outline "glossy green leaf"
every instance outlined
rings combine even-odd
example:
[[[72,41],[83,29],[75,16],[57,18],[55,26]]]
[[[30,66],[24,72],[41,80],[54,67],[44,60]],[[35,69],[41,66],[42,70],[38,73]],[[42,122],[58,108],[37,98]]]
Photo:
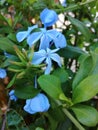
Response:
[[[78,105],[74,106],[71,108],[75,114],[78,120],[84,125],[91,127],[92,126],[96,126],[98,123],[98,111],[94,108],[89,106],[83,105]]]
[[[69,78],[68,74],[65,69],[61,68],[57,68],[59,69],[54,70],[52,74],[60,79],[61,83],[63,83],[68,80],[68,76]]]
[[[79,85],[77,85],[73,91],[73,97],[72,97],[74,105],[75,104],[81,102],[82,102],[86,101],[90,99],[98,93],[98,73],[97,75],[93,75],[89,76],[79,83]]]
[[[76,58],[80,56],[82,54],[84,54],[84,50],[83,52],[79,47],[75,47],[68,45],[66,45],[68,46],[62,49],[60,49],[59,53],[62,57],[71,58]]]
[[[17,86],[15,89],[15,95],[19,98],[24,99],[28,99],[32,98],[37,95],[37,94],[41,91],[32,87],[34,86],[28,86],[30,85],[26,86]]]
[[[55,77],[57,76],[49,75],[43,75],[39,77],[38,82],[40,86],[42,89],[43,90],[49,95],[55,99],[59,99],[59,96],[63,93],[61,88],[61,84],[59,78]]]
[[[89,29],[85,26],[86,25],[82,23],[84,22],[79,21],[79,20],[72,17],[68,16],[68,18],[71,22],[76,28],[78,31],[79,31],[85,36],[86,40],[89,40],[91,36]]]
[[[80,66],[78,71],[77,72],[72,84],[73,89],[85,78],[89,75],[93,65],[93,61],[91,56],[89,55],[84,55],[80,57],[81,58],[79,59],[83,61],[80,61]]]

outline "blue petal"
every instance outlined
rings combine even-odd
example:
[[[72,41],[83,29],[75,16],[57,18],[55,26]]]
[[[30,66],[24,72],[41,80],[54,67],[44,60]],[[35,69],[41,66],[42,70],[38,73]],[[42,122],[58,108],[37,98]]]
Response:
[[[31,99],[27,99],[26,102],[26,104],[23,109],[27,112],[31,114],[35,114],[34,113],[31,108],[30,106],[32,101]]]
[[[7,75],[6,70],[4,69],[0,69],[0,78],[2,78],[2,79],[6,77]]]
[[[15,92],[15,90],[11,90],[9,93],[9,96],[13,95]]]
[[[59,32],[57,30],[53,29],[52,30],[48,30],[47,33],[50,38],[51,36],[51,39],[55,39],[59,34]]]
[[[10,100],[18,101],[16,100],[19,98],[16,97],[14,93],[16,92],[13,90],[12,89],[9,93],[10,98],[9,96]]]
[[[45,60],[46,56],[46,51],[44,50],[39,50],[38,52],[34,52],[32,63],[32,64],[36,64],[36,65],[41,63]]]
[[[57,39],[54,39],[55,45],[58,49],[59,46],[59,48],[63,48],[66,47],[67,43],[67,42],[63,34],[59,33],[59,36],[58,34]]]
[[[45,74],[50,74],[51,69],[52,65],[51,59],[48,57],[45,62],[46,62],[47,66],[45,72]]]
[[[33,114],[37,112],[44,112],[48,110],[50,106],[48,99],[44,94],[38,94],[38,95],[31,99],[26,100],[26,105],[24,106],[24,110],[29,113],[32,114]]]
[[[58,16],[54,10],[50,10],[47,8],[43,10],[40,15],[41,20],[45,27],[52,26],[54,24],[56,24],[54,23],[58,20]]]
[[[49,48],[49,44],[51,40],[52,39],[47,36],[48,35],[43,34],[43,36],[41,38],[40,47],[39,45],[39,50],[42,49],[44,49]]]
[[[27,28],[29,29],[27,31],[23,31],[19,32],[16,34],[16,39],[17,37],[18,42],[22,42],[25,38],[27,38],[32,30],[38,27],[38,25],[35,25]]]
[[[29,36],[29,31],[20,31],[22,32],[18,32],[16,35],[16,39],[17,37],[18,42],[22,42],[26,37],[27,39],[28,34]]]
[[[50,53],[51,54],[56,52],[61,49],[59,49],[59,48],[51,50],[52,49],[47,48],[47,53]]]
[[[28,27],[28,31],[31,32],[33,29],[38,28],[38,25],[33,25],[35,26]]]
[[[49,30],[47,31],[49,38],[50,36],[52,40],[53,40],[56,47],[57,48],[62,48],[66,47],[67,43],[65,38],[64,35],[56,30]]]
[[[37,112],[44,112],[48,110],[50,106],[49,102],[46,96],[45,95],[40,93],[41,94],[39,94],[35,97],[32,99],[31,106],[30,106],[32,110],[32,111]]]
[[[32,34],[28,36],[27,41],[28,44],[31,48],[32,46],[32,45],[38,41],[41,37],[42,36],[42,32],[34,32],[36,33],[32,33]]]
[[[55,53],[53,54],[51,54],[51,59],[55,61],[56,63],[57,61],[57,63],[61,68],[61,60],[59,55]]]

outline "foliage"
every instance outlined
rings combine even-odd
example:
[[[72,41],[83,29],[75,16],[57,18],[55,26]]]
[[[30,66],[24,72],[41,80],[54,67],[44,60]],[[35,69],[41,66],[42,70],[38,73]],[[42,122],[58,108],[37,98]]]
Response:
[[[1,0],[0,3],[0,70],[2,69],[6,70],[7,76],[3,77],[4,78],[0,77],[0,109],[1,107],[0,115],[4,115],[0,117],[0,124],[1,130],[67,130],[77,130],[75,129],[84,130],[97,130],[98,128],[98,61],[98,0],[67,0],[65,5],[61,4],[59,0]],[[49,103],[45,104],[45,98],[44,103],[37,105],[37,100],[39,103],[41,99],[36,99],[35,106],[41,110],[43,104],[50,107],[38,112],[34,114],[27,113],[24,109],[25,103],[26,101],[38,96],[39,93],[43,93],[43,94],[49,101]],[[46,8],[52,10],[52,14],[56,15],[49,19],[45,19],[46,15],[42,16],[40,20],[40,13]],[[12,96],[11,94],[13,101],[11,101],[10,92],[14,90]],[[39,25],[30,30],[30,27],[35,25],[35,24]],[[57,18],[56,12],[60,18],[59,17],[59,22],[56,22]],[[51,49],[48,48],[51,42]],[[33,108],[28,106],[30,111]],[[0,71],[0,75],[5,74]],[[13,96],[17,96],[17,100],[13,100],[16,99]],[[47,45],[44,45],[46,39]],[[44,23],[46,29],[44,31]],[[42,51],[45,47],[46,51]],[[51,23],[47,23],[48,20]],[[40,40],[42,43],[40,46]],[[56,30],[51,30],[55,28]],[[34,102],[30,104],[31,106]]]

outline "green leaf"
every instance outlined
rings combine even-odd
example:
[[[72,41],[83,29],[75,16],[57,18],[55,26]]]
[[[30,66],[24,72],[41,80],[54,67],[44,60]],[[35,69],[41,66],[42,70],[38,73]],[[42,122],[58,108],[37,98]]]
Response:
[[[96,2],[96,11],[98,11],[98,0]]]
[[[53,98],[55,99],[59,99],[59,96],[63,93],[61,88],[61,84],[59,78],[55,77],[57,76],[49,75],[43,75],[38,78],[38,82],[41,88],[49,95]]]
[[[6,51],[7,52],[13,54],[15,53],[14,49],[14,45],[16,45],[7,38],[0,37],[0,50]]]
[[[63,83],[67,81],[68,79],[68,74],[65,69],[61,68],[57,68],[59,69],[54,70],[52,74],[60,79],[61,83]]]
[[[92,126],[96,126],[98,123],[98,113],[96,109],[92,107],[84,105],[78,105],[74,106],[71,108],[75,114],[78,120],[84,125],[91,127]]]
[[[98,74],[98,48],[96,48],[95,51],[91,52],[92,60],[93,64],[90,74]]]
[[[15,90],[15,94],[18,98],[25,99],[29,99],[34,97],[41,91],[32,87],[34,86],[28,86],[30,85],[24,86],[20,86],[20,85],[16,87]]]
[[[7,113],[7,124],[10,130],[19,130],[17,129],[22,130],[29,130],[24,121],[21,115],[20,115],[14,110],[9,110]]]
[[[85,26],[85,24],[77,19],[76,19],[72,17],[68,16],[68,18],[71,22],[77,29],[78,30],[84,35],[86,40],[90,40],[91,36],[89,29]]]
[[[11,86],[15,84],[14,83],[16,79],[16,76],[18,75],[15,74],[12,79],[7,86],[7,88],[13,87]]]
[[[0,23],[2,21],[4,25],[4,22],[6,22],[8,26],[9,24],[6,18],[0,13]]]
[[[7,37],[14,42],[17,42],[16,35],[15,33],[9,33],[9,35]]]
[[[79,47],[75,47],[68,45],[66,45],[68,46],[62,49],[60,49],[59,53],[62,57],[71,58],[76,58],[80,56],[82,54],[84,54],[84,50],[83,52]]]
[[[92,68],[93,64],[92,57],[90,55],[86,54],[87,55],[82,55],[80,58],[80,67],[76,74],[75,78],[74,78],[72,86],[73,88],[74,89],[82,80],[88,76]],[[82,60],[82,61],[81,62],[81,60]]]
[[[74,104],[77,103],[86,101],[90,99],[98,93],[98,73],[97,75],[93,75],[89,76],[82,81],[81,81],[79,85],[77,85],[73,91],[73,98],[72,99]]]

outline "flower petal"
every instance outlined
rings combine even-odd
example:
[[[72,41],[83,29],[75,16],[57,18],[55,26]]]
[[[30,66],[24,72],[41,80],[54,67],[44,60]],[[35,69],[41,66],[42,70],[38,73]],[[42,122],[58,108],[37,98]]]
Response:
[[[58,20],[58,16],[54,10],[50,10],[47,8],[43,10],[40,15],[41,20],[45,27],[51,26]]]
[[[59,55],[55,53],[54,53],[52,54],[51,55],[51,59],[55,61],[56,63],[57,61],[57,63],[61,68],[61,60]]]
[[[37,112],[44,112],[48,110],[50,106],[48,99],[45,95],[40,93],[41,94],[39,94],[33,98],[31,99],[27,99],[26,101],[26,105],[24,106],[24,110],[27,112],[31,114],[33,114]]]
[[[28,44],[31,48],[32,46],[32,45],[40,39],[42,35],[42,32],[34,32],[36,33],[32,33],[32,34],[28,36],[27,41]]]
[[[35,25],[27,28],[29,29],[27,31],[23,31],[19,32],[16,34],[16,39],[17,37],[18,42],[22,42],[25,38],[27,38],[32,30],[38,27],[38,25]]]
[[[16,35],[16,39],[17,37],[18,42],[21,42],[28,36],[29,32],[30,31],[20,31],[22,32],[18,32]]]
[[[18,101],[16,100],[19,98],[16,97],[14,93],[16,92],[13,90],[12,89],[9,93],[10,98],[9,96],[10,100]]]
[[[0,67],[0,78],[2,78],[2,79],[6,77],[7,75],[7,74],[5,69],[1,69]]]
[[[33,25],[35,26],[28,27],[28,31],[31,32],[33,29],[38,28],[38,25]]]
[[[48,36],[43,34],[43,36],[41,38],[40,47],[39,45],[39,50],[42,49],[44,49],[49,48],[49,44],[51,40]]]
[[[47,66],[45,72],[45,74],[50,74],[51,69],[52,65],[51,59],[48,57],[45,62],[46,62]]]
[[[57,30],[53,29],[51,30],[47,30],[47,34],[50,38],[51,36],[51,40],[52,39],[56,38],[59,34],[59,32]]]
[[[67,43],[67,42],[63,34],[59,33],[59,35],[57,36],[58,37],[53,40],[55,44],[56,48],[62,48],[66,47]]]
[[[31,99],[27,99],[26,102],[26,104],[23,109],[27,112],[31,114],[34,114],[36,112],[33,112],[30,106],[30,105],[32,101]]]
[[[66,47],[67,43],[65,38],[64,35],[56,30],[52,29],[54,30],[49,30],[47,31],[47,35],[53,40],[56,47],[57,48],[61,48]]]
[[[35,64],[36,65],[41,63],[45,60],[46,56],[46,51],[44,50],[39,50],[38,52],[34,52],[32,63],[33,64]]]

